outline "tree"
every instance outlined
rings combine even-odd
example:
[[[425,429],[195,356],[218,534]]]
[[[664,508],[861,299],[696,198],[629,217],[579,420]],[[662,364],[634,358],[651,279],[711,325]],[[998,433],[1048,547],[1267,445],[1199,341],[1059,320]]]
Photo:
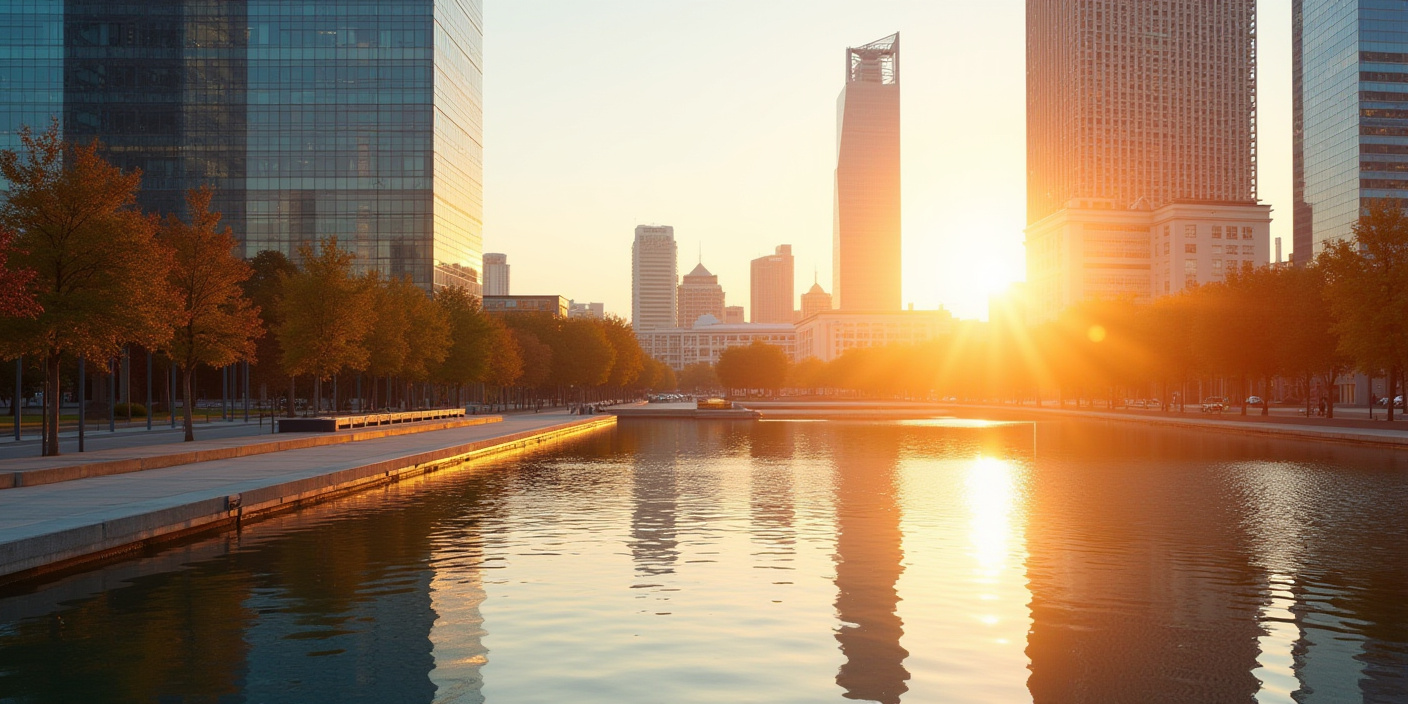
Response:
[[[782,348],[756,340],[746,347],[732,347],[723,351],[715,368],[720,381],[726,389],[760,389],[775,390],[782,387],[787,378],[790,362]]]
[[[596,321],[584,319],[570,319],[560,321],[560,334],[547,343],[553,347],[554,377],[561,385],[571,387],[593,387],[605,384],[609,379],[616,354],[602,326]]]
[[[264,331],[277,331],[282,324],[281,307],[283,298],[282,283],[283,279],[297,273],[297,267],[281,252],[273,250],[259,251],[249,262],[252,274],[243,284],[245,295],[259,312]],[[285,379],[280,346],[276,335],[266,334],[256,340],[252,375],[257,383],[271,384]]]
[[[192,407],[192,379],[198,363],[222,368],[239,360],[251,360],[255,353],[255,340],[264,335],[258,309],[252,306],[241,286],[254,273],[249,265],[233,255],[235,241],[228,227],[219,229],[220,214],[209,210],[213,192],[208,187],[188,192],[186,198],[190,221],[186,222],[169,213],[159,227],[158,240],[172,253],[168,279],[177,303],[172,321],[173,334],[167,348],[169,356],[180,367],[183,398],[187,399],[183,411],[185,441],[194,441]]]
[[[618,316],[608,315],[600,324],[614,352],[614,360],[606,383],[612,387],[625,388],[632,386],[644,370],[644,354],[630,324]]]
[[[1336,379],[1352,368],[1353,360],[1342,351],[1333,313],[1326,296],[1327,280],[1323,266],[1316,265],[1278,269],[1283,280],[1279,300],[1294,301],[1294,305],[1286,306],[1277,322],[1277,336],[1285,372],[1303,380],[1306,390],[1306,414],[1310,413],[1312,400],[1309,392],[1314,378],[1320,378],[1327,389],[1332,388]],[[1333,417],[1334,399],[1330,393],[1326,416]]]
[[[408,278],[395,278],[384,281],[373,272],[366,279],[375,312],[375,322],[367,334],[368,364],[366,370],[373,378],[399,376],[416,381],[426,381],[448,356],[452,342],[450,314],[445,307],[436,303]]]
[[[32,271],[31,290],[42,312],[31,318],[7,318],[0,322],[0,353],[37,355],[44,359],[47,428],[43,446],[45,455],[57,455],[61,363],[65,356],[101,360],[118,354],[123,346],[132,342],[148,348],[161,347],[172,335],[168,317],[176,305],[168,283],[169,253],[155,242],[155,223],[134,207],[141,173],[122,171],[99,156],[99,143],[73,144],[60,138],[57,123],[38,136],[27,128],[21,131],[22,150],[0,152],[0,173],[9,184],[9,195],[0,210],[0,226],[16,234],[11,271]]]
[[[552,349],[531,332],[522,329],[510,328],[509,331],[520,354],[521,364],[521,374],[517,382],[526,388],[540,388],[548,383],[552,373]]]
[[[1336,321],[1334,328],[1339,335],[1341,351],[1353,358],[1360,370],[1370,374],[1383,369],[1389,376],[1389,399],[1394,398],[1408,347],[1408,217],[1401,202],[1386,199],[1374,201],[1353,228],[1355,239],[1331,241],[1317,260],[1327,276],[1326,296]],[[1394,407],[1389,403],[1388,418],[1393,419]]]
[[[481,309],[477,298],[461,287],[447,287],[437,290],[434,301],[447,322],[449,344],[445,356],[435,369],[435,377],[438,381],[456,386],[483,382],[490,373],[490,361],[494,342],[492,338],[493,322]]]
[[[7,262],[14,245],[14,233],[0,226],[0,318],[33,318],[42,312],[42,308],[35,299],[31,288],[36,277],[34,270],[22,268],[10,269]]]
[[[720,383],[712,365],[706,362],[697,362],[684,367],[678,376],[680,388],[692,391],[717,388]]]
[[[368,354],[364,341],[375,320],[372,292],[364,278],[354,276],[352,270],[355,255],[339,249],[335,236],[321,241],[317,251],[307,242],[298,247],[300,266],[298,272],[281,278],[283,294],[279,311],[282,322],[277,330],[285,371],[290,375],[311,374],[318,383],[346,369],[363,369],[367,366]],[[319,390],[315,395],[315,402],[320,409],[321,403]]]

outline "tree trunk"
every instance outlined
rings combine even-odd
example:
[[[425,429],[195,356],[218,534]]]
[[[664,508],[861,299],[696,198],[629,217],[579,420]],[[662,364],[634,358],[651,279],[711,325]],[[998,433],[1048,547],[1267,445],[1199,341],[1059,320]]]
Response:
[[[44,412],[47,420],[42,454],[49,456],[56,456],[60,454],[59,447],[58,425],[60,413],[61,398],[60,385],[60,372],[61,354],[56,350],[51,349],[45,361],[45,401]]]
[[[193,424],[193,412],[191,400],[192,392],[193,365],[189,364],[182,366],[181,372],[182,382],[182,391],[184,399],[183,408],[184,442],[194,441]]]
[[[1269,400],[1272,381],[1271,377],[1267,376],[1264,380],[1264,385],[1262,399],[1262,409],[1261,415],[1265,417],[1269,415]]]
[[[1334,393],[1327,393],[1327,407],[1326,418],[1334,419],[1334,409],[1336,400]],[[1327,376],[1327,389],[1334,389],[1334,381],[1337,376],[1332,370]]]
[[[287,401],[286,416],[291,418],[296,417],[295,409],[296,401],[296,376],[290,374],[290,383]]]
[[[1388,369],[1388,422],[1394,422],[1394,395],[1398,390],[1398,366],[1390,366]]]

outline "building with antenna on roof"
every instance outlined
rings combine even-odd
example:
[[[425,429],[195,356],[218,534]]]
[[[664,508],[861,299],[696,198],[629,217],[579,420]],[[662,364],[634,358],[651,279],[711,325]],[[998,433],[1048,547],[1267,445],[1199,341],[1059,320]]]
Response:
[[[684,276],[677,292],[678,308],[677,328],[691,328],[702,316],[709,315],[717,322],[725,319],[725,295],[716,275],[711,274],[701,262],[688,274]]]
[[[822,312],[832,311],[832,296],[821,287],[814,277],[814,284],[807,292],[801,296],[801,319],[805,319]]]

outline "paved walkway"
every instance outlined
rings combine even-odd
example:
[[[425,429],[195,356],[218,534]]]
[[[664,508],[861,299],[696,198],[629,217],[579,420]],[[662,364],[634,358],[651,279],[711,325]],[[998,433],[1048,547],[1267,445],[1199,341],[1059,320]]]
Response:
[[[77,559],[164,535],[270,510],[375,481],[384,481],[428,469],[457,457],[507,444],[531,444],[549,436],[615,423],[610,416],[580,417],[561,412],[510,416],[499,422],[357,442],[234,458],[0,491],[0,577]]]

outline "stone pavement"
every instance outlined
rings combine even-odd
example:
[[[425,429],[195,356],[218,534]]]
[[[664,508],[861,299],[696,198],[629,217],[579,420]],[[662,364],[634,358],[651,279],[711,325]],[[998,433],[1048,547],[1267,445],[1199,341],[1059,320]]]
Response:
[[[0,460],[0,490],[131,472],[317,446],[355,442],[501,421],[501,416],[475,416],[359,429],[333,433],[283,433],[276,435],[239,435],[176,443],[164,442],[88,452]]]
[[[284,509],[367,486],[450,466],[472,455],[523,447],[614,424],[614,416],[574,416],[560,412],[511,416],[499,422],[348,443],[286,450],[265,455],[240,457],[0,491],[0,581],[27,576],[135,547],[153,539],[209,528],[258,514]]]

